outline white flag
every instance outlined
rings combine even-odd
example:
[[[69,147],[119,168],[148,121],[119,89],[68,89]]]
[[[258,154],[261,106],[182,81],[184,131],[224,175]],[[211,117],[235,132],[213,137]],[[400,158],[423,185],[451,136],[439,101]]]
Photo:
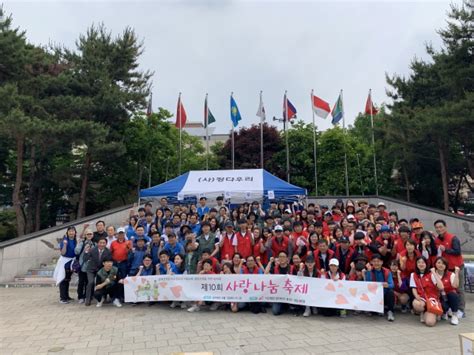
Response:
[[[262,94],[262,92],[260,92],[260,102],[258,110],[256,114],[256,116],[260,117],[262,122],[265,121],[266,117],[265,111],[263,103]]]

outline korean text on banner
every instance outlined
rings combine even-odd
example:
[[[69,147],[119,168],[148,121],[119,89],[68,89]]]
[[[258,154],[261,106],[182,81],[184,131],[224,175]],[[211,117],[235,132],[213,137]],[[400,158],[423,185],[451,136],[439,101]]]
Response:
[[[125,302],[176,301],[248,302],[273,302],[320,307],[378,312],[383,313],[383,283],[375,282],[335,281],[324,279],[287,275],[165,275],[161,276],[128,277],[124,280]]]

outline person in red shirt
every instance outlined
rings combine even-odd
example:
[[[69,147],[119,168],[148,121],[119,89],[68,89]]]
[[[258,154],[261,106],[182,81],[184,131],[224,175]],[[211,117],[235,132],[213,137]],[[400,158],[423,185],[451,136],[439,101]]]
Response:
[[[384,267],[389,267],[390,262],[393,258],[392,251],[394,247],[394,239],[391,233],[390,227],[387,225],[382,225],[378,236],[375,241],[375,245],[378,249],[378,253],[382,256],[383,264]]]
[[[443,289],[441,292],[441,296],[443,308],[444,312],[443,319],[448,320],[448,311],[450,308],[452,312],[451,321],[451,325],[459,325],[459,320],[457,315],[459,304],[459,294],[457,293],[457,289],[459,285],[459,274],[460,270],[459,267],[455,267],[455,272],[448,271],[448,263],[446,259],[442,257],[438,257],[434,263],[435,267],[431,271],[443,284]]]
[[[459,275],[460,280],[464,280],[464,260],[461,251],[461,244],[459,239],[455,235],[448,233],[446,222],[443,220],[437,220],[434,224],[438,236],[435,240],[435,243],[438,249],[438,254],[441,254],[448,262],[448,270],[453,272],[456,266],[460,269]],[[458,289],[459,296],[460,296],[458,317],[463,319],[464,315],[465,303],[464,282],[460,282]]]
[[[421,238],[421,235],[423,231],[423,225],[421,222],[417,221],[416,221],[412,223],[412,232],[411,239],[416,240],[414,241],[418,243]]]
[[[221,260],[231,260],[233,256],[236,251],[237,243],[237,238],[234,232],[234,227],[232,221],[226,221],[224,227],[225,231],[221,234],[221,238],[219,243]]]
[[[378,211],[380,216],[381,216],[385,219],[384,220],[388,222],[389,220],[389,214],[386,210],[386,206],[384,202],[379,202],[377,206]]]
[[[265,243],[266,241],[264,235],[262,235],[261,229],[257,227],[256,226],[253,230],[253,237],[254,241],[253,250],[253,255],[256,259],[258,257],[265,266],[268,262],[268,254]],[[266,234],[268,235],[268,230]]]
[[[430,267],[434,266],[437,256],[437,249],[434,236],[428,231],[422,231],[421,238],[416,249],[420,252],[422,256],[426,258]]]
[[[345,274],[349,274],[351,268],[351,264],[354,251],[350,246],[350,242],[348,238],[343,235],[339,240],[339,241],[335,246],[335,258],[339,259],[340,270]]]
[[[304,261],[307,255],[303,252],[308,249],[309,243],[309,236],[308,232],[303,230],[303,226],[302,223],[297,221],[293,225],[293,231],[290,235],[290,240],[295,254],[299,255],[302,259]]]
[[[412,273],[410,277],[410,285],[415,299],[413,301],[413,308],[415,312],[420,313],[420,321],[426,325],[431,327],[435,325],[437,321],[437,317],[436,314],[426,311],[426,303],[428,299],[433,298],[438,302],[440,302],[439,293],[444,287],[443,283],[433,275],[429,269],[428,270],[426,259],[420,256],[416,260],[416,267],[415,272]]]
[[[237,241],[237,251],[245,260],[248,256],[252,255],[254,242],[252,234],[247,228],[247,221],[244,219],[240,219],[239,222],[240,231],[236,233]]]
[[[327,240],[326,239],[322,239],[318,241],[318,250],[314,251],[313,255],[315,260],[316,268],[320,273],[322,273],[329,270],[329,261],[334,258],[334,251],[329,249]]]
[[[212,261],[209,259],[207,259],[202,262],[202,270],[198,273],[201,274],[216,274],[213,270]],[[196,301],[194,305],[187,309],[188,312],[199,312],[201,306],[205,303],[202,301]]]
[[[335,258],[333,258],[328,262],[329,266],[329,270],[320,269],[320,278],[330,279],[334,281],[345,280],[345,274],[339,271],[339,261]],[[324,316],[333,316],[339,314],[341,318],[345,318],[347,316],[347,312],[345,309],[339,310],[334,309],[330,308],[319,308],[319,312]]]
[[[406,226],[400,226],[399,230],[398,231],[398,236],[396,236],[394,244],[394,248],[392,250],[392,255],[395,256],[405,250],[405,244],[408,239],[410,239],[410,229]]]
[[[410,298],[408,291],[408,278],[402,277],[402,273],[399,267],[399,260],[392,260],[390,264],[390,270],[392,274],[394,285],[395,304],[398,303],[400,304],[402,313],[406,313],[408,310],[407,306],[409,302]]]
[[[268,239],[266,247],[270,250],[273,256],[278,256],[280,252],[284,251],[287,256],[293,254],[292,246],[288,238],[289,237],[284,236],[283,232],[283,228],[280,224],[274,227],[274,236]]]
[[[405,243],[406,250],[401,252],[399,255],[400,264],[400,268],[402,272],[402,277],[407,278],[415,271],[416,267],[416,262],[417,258],[421,256],[418,250],[416,250],[416,242],[410,239]]]
[[[111,243],[110,250],[112,255],[112,259],[114,262],[114,266],[118,267],[118,275],[119,279],[123,279],[127,276],[128,260],[128,255],[129,251],[133,248],[131,241],[126,240],[125,235],[125,228],[118,228],[117,232],[117,239]]]

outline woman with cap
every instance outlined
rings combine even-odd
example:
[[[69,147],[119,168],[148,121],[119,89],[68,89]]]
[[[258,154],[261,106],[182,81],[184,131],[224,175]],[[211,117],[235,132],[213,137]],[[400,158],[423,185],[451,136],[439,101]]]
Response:
[[[60,297],[60,304],[68,304],[72,299],[69,295],[69,286],[72,274],[73,274],[72,268],[72,264],[76,256],[75,249],[77,244],[76,237],[76,228],[73,226],[67,228],[66,233],[59,245],[60,255],[55,268],[53,276],[56,282],[56,285],[59,285]]]
[[[92,229],[86,228],[83,232],[85,239],[79,241],[76,246],[75,251],[76,256],[78,257],[79,263],[81,267],[78,273],[78,287],[77,285],[78,303],[85,303],[87,284],[87,262],[84,261],[85,250],[86,248],[91,249],[96,245],[93,241],[93,237],[94,235]]]
[[[345,280],[345,274],[339,271],[339,261],[335,258],[329,260],[329,271],[320,270],[320,278],[330,279],[334,281],[338,281]],[[339,310],[334,309],[330,308],[319,308],[319,313],[325,316],[333,316],[339,314],[341,318],[345,318],[347,316],[347,312],[345,309]]]

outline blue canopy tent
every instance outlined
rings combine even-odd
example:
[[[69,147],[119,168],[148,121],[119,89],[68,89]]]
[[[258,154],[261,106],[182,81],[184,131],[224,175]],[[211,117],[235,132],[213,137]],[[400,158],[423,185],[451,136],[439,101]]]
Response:
[[[242,169],[238,170],[225,170],[191,171],[159,185],[145,189],[140,190],[140,199],[152,199],[163,197],[169,198],[170,202],[176,201],[185,203],[195,201],[201,197],[205,197],[212,201],[219,196],[223,196],[228,203],[238,203],[249,202],[255,200],[262,202],[278,199],[279,200],[293,201],[300,200],[306,197],[307,193],[306,189],[290,184],[262,169]]]

